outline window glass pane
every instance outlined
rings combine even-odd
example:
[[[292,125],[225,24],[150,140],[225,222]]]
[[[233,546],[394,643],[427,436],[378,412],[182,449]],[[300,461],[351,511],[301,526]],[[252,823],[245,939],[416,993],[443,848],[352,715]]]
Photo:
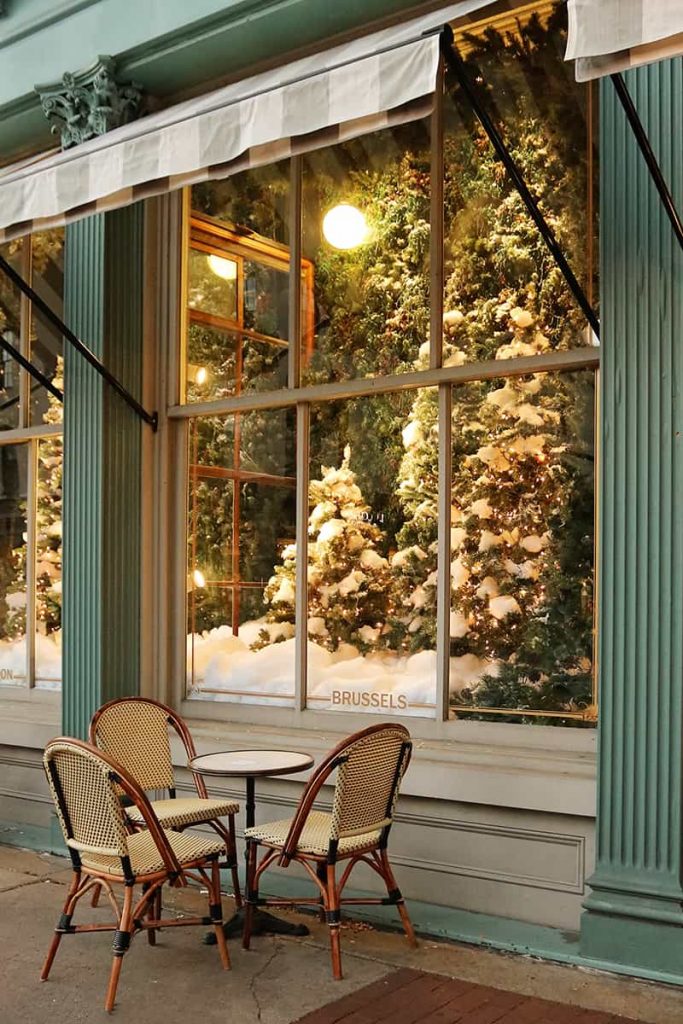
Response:
[[[64,232],[61,228],[31,236],[31,283],[37,293],[59,317],[63,317],[64,253]],[[30,357],[35,366],[63,391],[63,344],[62,335],[40,311],[32,307],[30,329]],[[35,380],[31,377],[29,385],[31,394],[31,423],[56,423],[62,421],[62,404]]]
[[[191,426],[188,549],[188,688],[190,696],[221,700],[291,705],[294,694],[294,622],[283,609],[274,572],[283,554],[295,541],[295,443],[294,410],[267,410],[229,417],[193,421]]]
[[[191,188],[191,205],[193,210],[231,226],[239,227],[242,232],[252,232],[283,245],[289,245],[289,210],[290,178],[289,161],[285,161],[242,172],[225,179],[200,183]]]
[[[417,392],[356,399],[312,407],[309,506],[308,706],[319,709],[434,716],[436,689],[436,644],[437,436],[435,388]],[[278,571],[282,588],[291,584],[296,556],[287,551]],[[419,445],[411,420],[413,408],[425,408],[425,435]]]
[[[26,681],[26,668],[27,554],[27,490],[29,445],[0,445],[0,684],[20,684]]]
[[[498,720],[567,724],[594,719],[593,666],[594,426],[594,375],[590,372],[558,374],[538,374],[501,381],[469,384],[453,388],[452,434],[453,438],[451,561],[451,703],[464,720],[487,717],[483,709],[492,709]],[[510,716],[510,711],[527,712],[520,717]]]
[[[189,297],[185,400],[189,402],[217,400],[250,389],[274,389],[286,386],[288,375],[289,286],[289,161],[245,172],[222,181],[203,183],[191,189],[190,246],[189,269]],[[216,286],[208,279],[219,271],[226,277],[228,265],[232,268],[230,281],[218,286],[219,297],[215,296]]]
[[[189,255],[188,282],[188,304],[190,308],[220,319],[235,322],[237,315],[237,287],[238,269],[236,261],[221,254],[207,253],[191,247]]]
[[[0,354],[0,429],[6,430],[20,426],[19,391],[19,366],[13,358],[2,350]],[[0,333],[8,342],[21,351],[21,294],[4,274],[0,274]],[[23,267],[23,238],[0,245],[0,254],[21,274]]]
[[[38,479],[36,533],[36,612],[35,679],[36,686],[54,689],[59,687],[61,680],[62,656],[62,482],[63,446],[61,437],[42,439],[38,444]]]
[[[429,336],[430,141],[428,121],[419,121],[306,154],[303,158],[303,256],[312,263],[313,288],[312,323],[308,328],[304,315],[302,369],[304,382],[311,383],[410,371]]]
[[[448,366],[475,360],[514,358],[596,343],[571,291],[453,76],[446,78],[444,157],[444,361]],[[566,5],[558,4],[539,13],[505,20],[503,26],[456,34],[456,42],[481,101],[494,120],[591,303],[596,305],[596,210],[597,168],[593,86],[575,83],[572,67],[563,60],[566,43]]]

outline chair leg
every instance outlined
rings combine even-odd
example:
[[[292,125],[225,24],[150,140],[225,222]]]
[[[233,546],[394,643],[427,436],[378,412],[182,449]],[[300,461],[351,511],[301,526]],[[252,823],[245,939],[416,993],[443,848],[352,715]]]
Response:
[[[417,942],[412,924],[401,892],[398,886],[389,861],[386,849],[379,850],[379,856],[382,876],[386,884],[388,895],[392,901],[396,904],[408,942],[413,947],[417,947]]]
[[[340,907],[340,899],[336,883],[335,864],[328,864],[326,869],[327,883],[327,917],[330,933],[331,952],[333,975],[335,980],[342,980],[342,970],[340,933],[341,920]]]
[[[324,888],[326,886],[327,870],[326,863],[321,861],[317,863],[316,872],[319,881]],[[325,898],[321,893],[318,913],[319,919],[323,924],[326,919],[325,908],[326,910],[326,903]]]
[[[101,894],[102,888],[100,885],[95,885],[93,889],[91,900],[91,907],[96,908],[99,906],[99,899]]]
[[[118,930],[115,934],[113,949],[114,954],[108,987],[105,1000],[105,1010],[110,1013],[114,1008],[118,983],[121,971],[123,957],[129,948],[133,925],[132,916],[133,886],[126,885],[124,889],[123,906]]]
[[[158,890],[153,893],[147,908],[146,915],[150,921],[158,919],[156,912]],[[146,928],[147,934],[148,944],[152,946],[156,946],[156,930],[153,928]],[[143,884],[142,889],[143,894],[149,890],[149,884]]]
[[[70,919],[77,900],[75,898],[81,882],[80,870],[74,870],[68,893],[64,903],[62,913],[55,930],[40,976],[42,981],[47,980],[58,948],[65,930],[70,924]]]
[[[220,871],[217,859],[211,862],[211,884],[209,896],[209,909],[213,924],[222,965],[225,970],[230,969],[230,960],[223,925],[223,919]]]
[[[247,840],[247,860],[245,906],[243,937],[242,945],[244,949],[249,949],[255,904],[257,897],[256,885],[257,851],[257,844],[252,840]]]

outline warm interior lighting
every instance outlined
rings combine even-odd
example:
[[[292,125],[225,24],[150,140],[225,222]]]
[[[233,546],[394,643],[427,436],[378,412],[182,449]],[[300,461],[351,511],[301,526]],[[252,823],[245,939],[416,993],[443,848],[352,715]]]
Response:
[[[206,383],[208,379],[208,371],[205,367],[201,366],[197,369],[195,377],[195,381],[198,385],[202,385]]]
[[[204,575],[199,569],[195,569],[190,573],[188,573],[187,586],[188,591],[195,589],[203,589],[206,585],[206,580]]]
[[[235,280],[237,276],[237,264],[232,260],[213,254],[208,255],[208,263],[212,272],[224,280]]]
[[[369,229],[365,216],[360,210],[349,204],[339,204],[328,211],[323,220],[322,226],[323,234],[328,243],[335,248],[342,250],[350,250],[364,243],[368,239]]]

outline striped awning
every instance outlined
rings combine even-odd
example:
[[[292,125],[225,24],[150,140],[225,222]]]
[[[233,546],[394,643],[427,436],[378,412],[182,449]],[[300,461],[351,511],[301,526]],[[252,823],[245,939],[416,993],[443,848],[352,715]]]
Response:
[[[488,0],[463,0],[421,17],[251,77],[148,116],[71,149],[0,170],[0,241],[67,223],[99,211],[109,210],[205,180],[225,177],[235,172],[423,116],[430,110],[439,64],[439,30],[444,24],[484,6]]]
[[[586,81],[654,61],[683,54],[683,0],[568,0],[568,41],[566,59],[576,59],[576,77],[578,81]]]

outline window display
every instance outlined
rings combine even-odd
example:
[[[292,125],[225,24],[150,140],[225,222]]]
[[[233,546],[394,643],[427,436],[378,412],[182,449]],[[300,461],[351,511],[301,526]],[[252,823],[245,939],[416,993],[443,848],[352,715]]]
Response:
[[[190,222],[187,399],[225,401],[221,415],[192,416],[191,429],[188,601],[193,694],[212,689],[254,702],[265,699],[251,680],[257,653],[268,666],[269,694],[277,694],[286,661],[288,697],[307,710],[582,725],[596,721],[593,665],[594,379],[597,340],[480,126],[448,74],[434,116],[368,134],[293,157],[287,182],[278,167],[193,189]],[[591,303],[596,295],[594,97],[562,64],[565,10],[559,4],[527,9],[496,24],[456,26],[456,41],[470,77],[496,121]],[[202,283],[216,257],[235,268],[219,282]],[[299,558],[306,564],[306,618],[297,619],[297,579],[304,579]],[[290,251],[301,255],[301,289],[291,282]],[[287,225],[273,196],[291,192]],[[257,388],[260,402],[248,413],[236,405]],[[246,462],[248,421],[257,457],[253,467]],[[270,346],[262,360],[247,354],[247,344]],[[289,422],[287,458],[281,458],[284,422]],[[218,222],[215,195],[229,212]],[[294,414],[306,425],[294,438]],[[199,654],[211,644],[211,668]],[[301,523],[294,525],[297,485]],[[274,369],[278,344],[284,360]]]

